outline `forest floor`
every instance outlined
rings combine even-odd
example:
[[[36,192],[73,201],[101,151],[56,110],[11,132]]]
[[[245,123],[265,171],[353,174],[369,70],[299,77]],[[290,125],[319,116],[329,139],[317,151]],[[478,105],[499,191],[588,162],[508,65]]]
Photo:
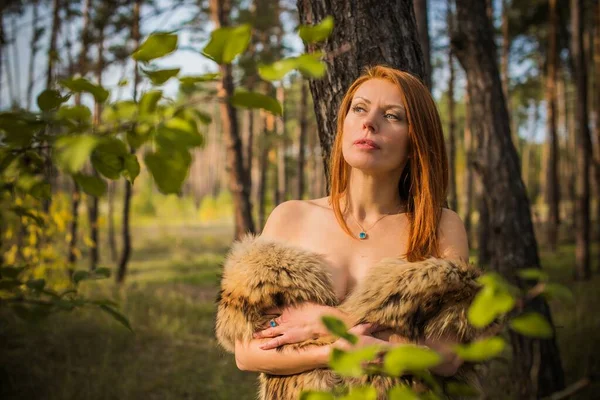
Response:
[[[0,316],[0,398],[5,399],[91,400],[126,399],[255,399],[257,374],[237,370],[233,356],[218,348],[214,335],[215,302],[220,270],[232,233],[229,228],[205,228],[189,226],[182,228],[141,228],[134,231],[134,250],[126,285],[118,291],[111,282],[82,282],[82,288],[89,297],[109,297],[119,302],[122,312],[128,317],[135,332],[131,333],[109,317],[94,309],[55,315],[34,326],[24,323],[5,313]],[[562,283],[571,289],[575,298],[574,304],[564,304],[554,300],[550,302],[568,385],[574,383],[591,371],[600,371],[600,314],[597,310],[600,299],[600,274],[595,264],[593,280],[586,282],[573,282],[574,245],[563,245],[555,255],[541,250],[543,266],[554,282]],[[508,375],[510,355],[508,351],[503,360],[493,362],[490,376],[487,380],[490,399],[508,399],[517,398],[506,391],[510,381]],[[600,399],[600,382],[582,389],[573,399]],[[105,266],[113,265],[105,256],[101,264]],[[592,260],[599,260],[596,252]]]

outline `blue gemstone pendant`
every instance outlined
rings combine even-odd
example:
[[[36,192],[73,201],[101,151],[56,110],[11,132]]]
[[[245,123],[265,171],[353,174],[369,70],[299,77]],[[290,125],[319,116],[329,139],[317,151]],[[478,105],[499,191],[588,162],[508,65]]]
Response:
[[[359,234],[359,238],[362,240],[366,239],[367,238],[367,234],[364,232],[360,232]]]

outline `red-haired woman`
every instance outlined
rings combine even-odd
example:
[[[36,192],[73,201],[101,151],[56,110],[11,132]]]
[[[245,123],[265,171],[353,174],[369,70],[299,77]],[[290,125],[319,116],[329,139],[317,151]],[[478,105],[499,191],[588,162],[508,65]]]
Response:
[[[318,199],[287,201],[276,207],[270,215],[261,235],[262,239],[275,241],[323,255],[327,262],[334,293],[340,303],[369,277],[370,269],[382,259],[401,259],[409,264],[430,258],[468,261],[469,251],[464,225],[456,213],[444,207],[448,183],[448,166],[441,121],[432,96],[420,80],[409,73],[383,66],[368,68],[350,87],[342,100],[337,119],[337,130],[330,163],[330,196]],[[356,325],[354,316],[337,308],[309,301],[268,311],[279,316],[270,321],[270,327],[257,331],[251,340],[235,340],[235,358],[239,368],[274,375],[289,375],[319,368],[326,368],[332,347],[349,348],[349,344],[341,339],[331,345],[281,351],[282,346],[317,338],[328,334],[320,319],[324,315],[333,315],[345,321],[359,337],[358,346],[369,344],[388,344],[389,336],[375,331],[383,327],[365,323]],[[456,339],[451,337],[417,339],[419,345],[429,346],[443,355],[445,360],[431,372],[445,376],[454,375],[462,362],[450,349]],[[395,342],[410,342],[395,335]]]

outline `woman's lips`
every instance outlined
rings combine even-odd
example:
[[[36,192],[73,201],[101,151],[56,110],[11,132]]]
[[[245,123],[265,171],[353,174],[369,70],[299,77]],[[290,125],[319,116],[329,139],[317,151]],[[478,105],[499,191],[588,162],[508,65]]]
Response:
[[[354,143],[358,148],[365,149],[379,149],[379,147],[374,141],[366,139],[360,139],[354,142]]]

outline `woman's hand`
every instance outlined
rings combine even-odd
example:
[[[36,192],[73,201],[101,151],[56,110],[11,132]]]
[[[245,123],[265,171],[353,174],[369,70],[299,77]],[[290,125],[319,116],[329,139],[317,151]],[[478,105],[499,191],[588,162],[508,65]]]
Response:
[[[335,341],[332,346],[341,350],[347,351],[370,345],[381,345],[388,348],[390,344],[388,341],[374,337],[373,334],[384,328],[376,324],[365,323],[363,324],[359,324],[351,328],[348,332],[356,336],[358,340],[356,344],[352,344],[341,337]]]
[[[273,338],[259,347],[264,350],[274,349],[283,345],[297,343],[312,339],[316,339],[329,333],[323,324],[321,319],[323,316],[330,315],[338,318],[343,317],[340,311],[334,308],[313,303],[304,303],[294,307],[287,307],[283,309],[271,309],[266,311],[267,314],[280,314],[280,316],[274,319],[277,325],[257,332],[253,335],[255,339],[265,338]]]

